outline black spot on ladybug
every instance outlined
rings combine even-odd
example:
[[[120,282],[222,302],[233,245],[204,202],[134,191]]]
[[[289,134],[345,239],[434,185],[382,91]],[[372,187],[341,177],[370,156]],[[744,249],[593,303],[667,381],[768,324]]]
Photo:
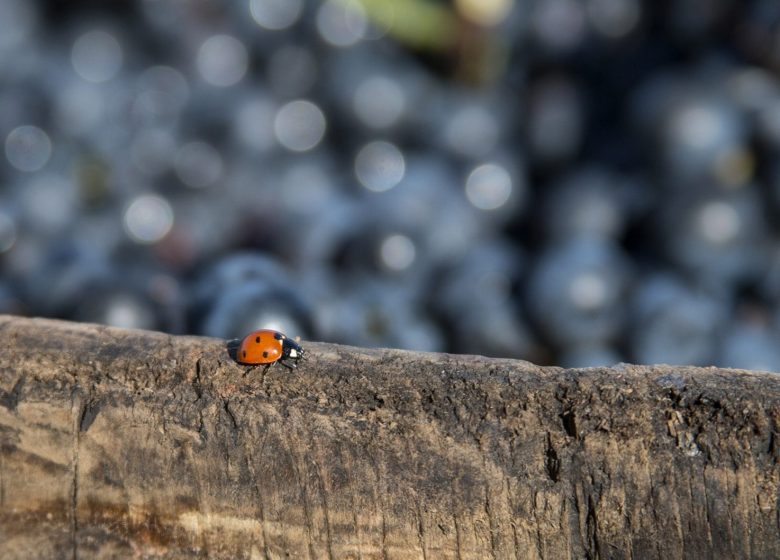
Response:
[[[268,353],[267,351],[263,351],[263,357],[266,358],[268,357]]]
[[[247,353],[246,353],[245,349],[242,353],[243,357],[245,358]]]
[[[284,335],[278,332],[277,331],[274,335],[274,337],[276,340],[280,340],[284,338]]]
[[[260,343],[260,338],[258,335],[255,339],[256,344],[257,343]]]

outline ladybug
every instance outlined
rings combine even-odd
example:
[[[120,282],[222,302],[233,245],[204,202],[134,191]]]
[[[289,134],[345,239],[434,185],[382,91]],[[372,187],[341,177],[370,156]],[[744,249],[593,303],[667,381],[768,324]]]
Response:
[[[289,369],[297,368],[297,362],[304,357],[305,353],[301,346],[280,332],[268,329],[261,329],[250,333],[240,343],[236,356],[239,363],[249,365],[266,365],[266,368],[277,362]]]

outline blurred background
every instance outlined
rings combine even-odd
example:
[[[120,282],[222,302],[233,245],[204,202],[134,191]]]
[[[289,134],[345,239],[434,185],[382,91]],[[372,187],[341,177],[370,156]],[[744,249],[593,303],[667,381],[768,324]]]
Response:
[[[775,0],[315,0],[47,2],[0,0],[0,312],[231,338],[258,327],[278,328],[291,336],[352,344],[523,358],[547,365],[590,366],[621,362],[717,365],[780,371],[780,78],[780,4]]]

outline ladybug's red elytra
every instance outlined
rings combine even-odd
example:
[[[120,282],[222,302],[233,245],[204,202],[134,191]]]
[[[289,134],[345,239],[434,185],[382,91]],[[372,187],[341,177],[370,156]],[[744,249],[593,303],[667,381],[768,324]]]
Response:
[[[250,333],[240,343],[236,356],[239,363],[249,365],[264,365],[269,366],[274,363],[278,362],[289,369],[297,368],[297,362],[304,357],[305,352],[301,346],[280,332],[268,329],[261,329]]]

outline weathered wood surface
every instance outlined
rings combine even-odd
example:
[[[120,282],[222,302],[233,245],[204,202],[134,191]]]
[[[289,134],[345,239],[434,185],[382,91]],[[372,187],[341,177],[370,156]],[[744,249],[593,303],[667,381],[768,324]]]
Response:
[[[509,558],[780,558],[779,469],[780,377],[768,374],[683,367],[635,367],[577,370],[538,367],[526,362],[305,343],[311,357],[295,372],[273,367],[267,373],[235,364],[224,341],[0,316],[0,558],[185,558]]]

